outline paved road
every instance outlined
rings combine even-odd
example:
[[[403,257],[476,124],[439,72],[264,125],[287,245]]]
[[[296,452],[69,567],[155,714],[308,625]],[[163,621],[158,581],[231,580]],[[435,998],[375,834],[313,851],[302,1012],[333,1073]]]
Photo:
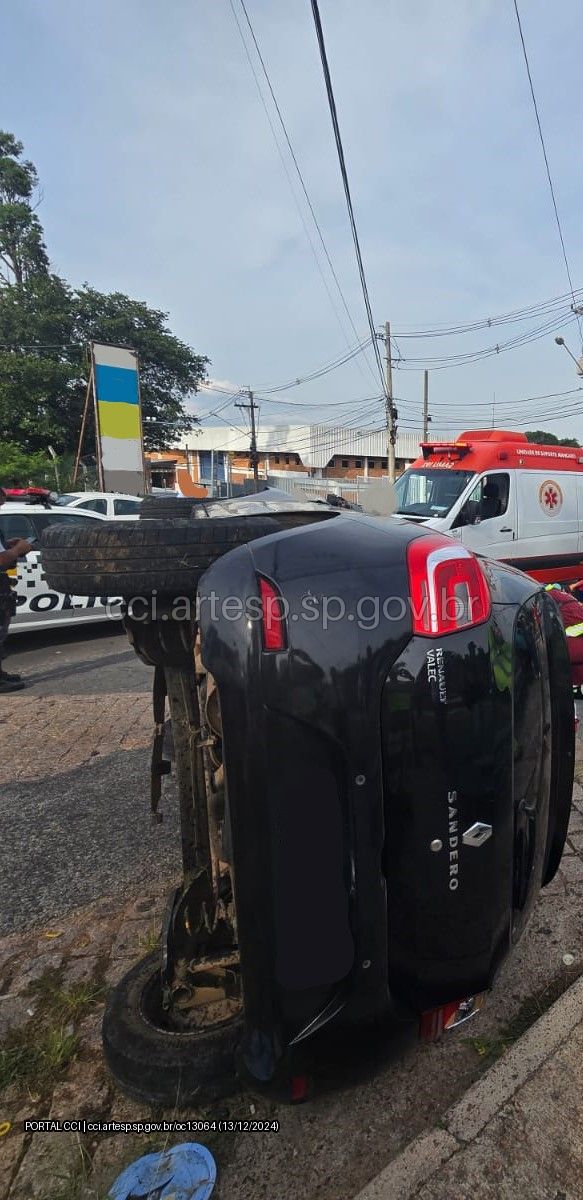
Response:
[[[21,672],[35,694],[42,695],[77,694],[99,694],[114,692],[149,690],[151,686],[151,670],[140,661],[130,647],[120,622],[108,622],[30,633],[10,633],[7,645],[8,658],[6,669]]]
[[[179,838],[174,781],[164,781],[164,824],[152,827],[149,812],[149,766],[152,722],[149,698],[153,671],[138,660],[119,627],[99,624],[93,627],[10,636],[7,668],[21,671],[28,685],[24,691],[2,698],[0,709],[0,783],[2,787],[2,834],[0,840],[0,934],[49,920],[101,896],[134,892],[162,879],[178,878],[180,873]]]

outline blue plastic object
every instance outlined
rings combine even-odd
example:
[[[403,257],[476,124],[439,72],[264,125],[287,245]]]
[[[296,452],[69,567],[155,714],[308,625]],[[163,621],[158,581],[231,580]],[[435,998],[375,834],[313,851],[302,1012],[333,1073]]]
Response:
[[[216,1181],[216,1165],[213,1156],[205,1146],[197,1143],[182,1143],[164,1151],[147,1154],[129,1165],[115,1181],[109,1191],[108,1200],[209,1200]]]

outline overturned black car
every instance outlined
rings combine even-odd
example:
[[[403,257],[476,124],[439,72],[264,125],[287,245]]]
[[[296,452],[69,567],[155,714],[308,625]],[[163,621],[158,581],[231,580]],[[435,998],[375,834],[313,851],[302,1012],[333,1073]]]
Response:
[[[343,511],[319,504],[267,504],[252,496],[250,506],[182,504],[185,515],[159,519],[168,510],[151,500],[138,523],[49,530],[44,534],[43,561],[51,587],[76,594],[123,595],[126,629],[138,654],[155,668],[152,802],[155,810],[166,760],[163,743],[165,695],[169,701],[180,806],[184,876],[169,904],[161,951],[137,965],[111,994],[104,1022],[104,1051],[116,1077],[132,1094],[159,1102],[220,1094],[233,1083],[235,1065],[248,1082],[277,1088],[292,1099],[304,1098],[301,1047],[323,1028],[390,1018],[419,1020],[424,1033],[433,1036],[477,1011],[503,959],[519,937],[541,887],[552,879],[561,858],[569,818],[574,762],[574,718],[568,653],[556,606],[535,581],[499,563],[476,557],[454,540],[406,522]]]

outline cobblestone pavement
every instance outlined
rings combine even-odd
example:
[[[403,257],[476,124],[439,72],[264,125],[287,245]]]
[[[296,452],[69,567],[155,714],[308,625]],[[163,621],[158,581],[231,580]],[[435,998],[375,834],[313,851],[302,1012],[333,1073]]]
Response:
[[[151,698],[149,692],[134,690],[110,693],[37,696],[26,692],[11,696],[0,712],[0,784],[2,791],[2,828],[0,884],[0,934],[50,920],[103,895],[131,893],[139,879],[147,880],[147,886],[179,870],[178,820],[173,781],[164,781],[164,824],[152,827],[149,814],[149,748],[152,736]]]
[[[90,760],[122,750],[129,750],[147,746],[152,736],[152,704],[150,694],[142,692],[117,693],[96,695],[36,696],[25,692],[10,697],[0,716],[0,785],[8,785],[16,781],[35,780],[64,773]]]

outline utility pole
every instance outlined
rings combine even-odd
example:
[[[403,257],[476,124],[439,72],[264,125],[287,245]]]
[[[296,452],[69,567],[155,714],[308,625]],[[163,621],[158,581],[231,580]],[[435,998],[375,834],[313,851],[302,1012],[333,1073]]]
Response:
[[[250,412],[251,428],[251,437],[250,456],[253,470],[254,488],[254,492],[259,491],[258,466],[258,459],[256,435],[255,413],[258,408],[254,401],[253,392],[248,388],[249,404],[237,403],[233,406],[237,408],[243,409]]]
[[[393,403],[392,370],[390,332],[390,323],[386,321],[385,326],[386,376],[386,395],[385,402],[386,414],[387,446],[388,478],[391,483],[395,483],[395,460],[396,422],[397,412]]]
[[[428,439],[428,426],[430,419],[428,409],[428,370],[424,369],[424,384],[423,407],[423,440],[425,443]]]

